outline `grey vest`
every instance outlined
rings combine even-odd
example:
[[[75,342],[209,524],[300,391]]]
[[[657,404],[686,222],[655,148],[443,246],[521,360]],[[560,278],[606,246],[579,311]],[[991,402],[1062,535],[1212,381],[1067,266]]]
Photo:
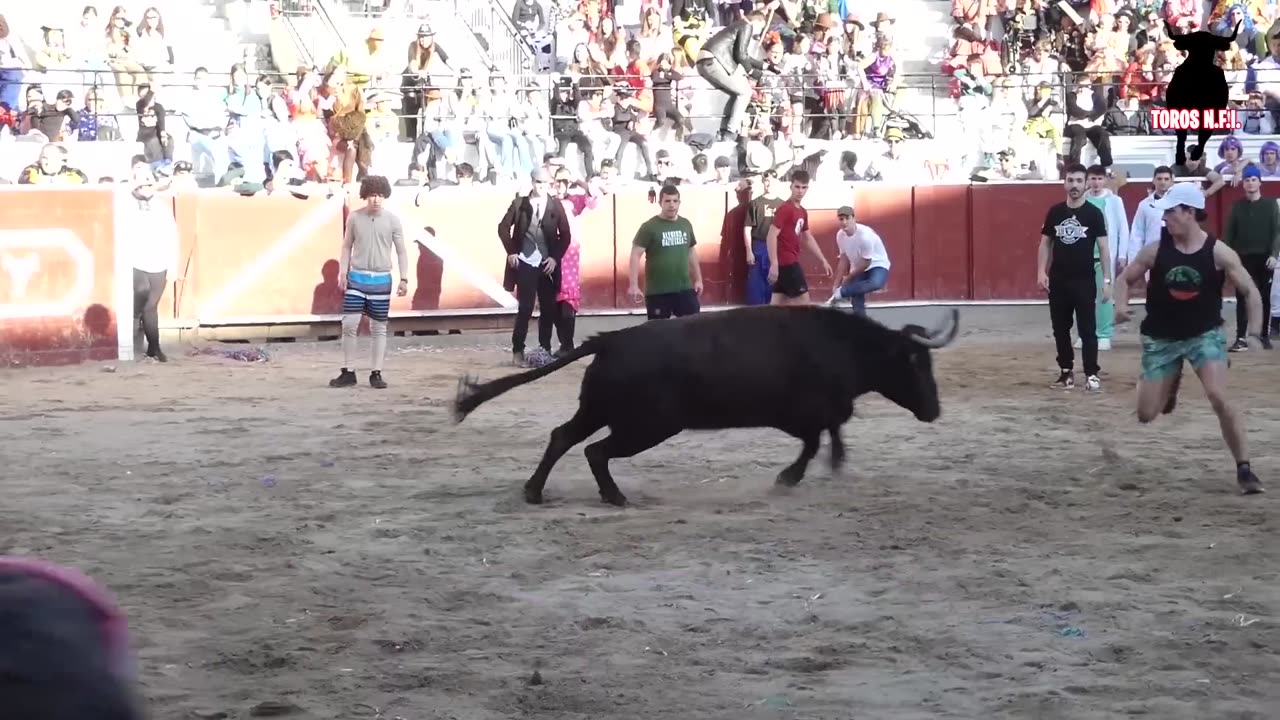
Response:
[[[544,259],[548,257],[548,251],[541,223],[543,218],[535,214],[531,216],[530,224],[522,243],[522,254],[527,257],[531,256],[535,249]],[[545,215],[547,202],[544,198],[543,212]],[[530,208],[536,212],[537,208]]]

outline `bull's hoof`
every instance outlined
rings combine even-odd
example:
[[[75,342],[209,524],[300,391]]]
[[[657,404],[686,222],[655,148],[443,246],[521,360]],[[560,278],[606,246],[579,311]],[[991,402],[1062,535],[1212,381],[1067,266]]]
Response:
[[[528,504],[539,505],[543,504],[544,500],[541,490],[528,487],[524,487],[524,496],[525,500]]]
[[[779,473],[775,481],[777,485],[788,487],[794,487],[798,485],[803,478],[803,473],[789,468]]]
[[[609,494],[601,493],[601,497],[604,502],[613,506],[621,508],[627,507],[629,503],[628,499],[620,492]]]

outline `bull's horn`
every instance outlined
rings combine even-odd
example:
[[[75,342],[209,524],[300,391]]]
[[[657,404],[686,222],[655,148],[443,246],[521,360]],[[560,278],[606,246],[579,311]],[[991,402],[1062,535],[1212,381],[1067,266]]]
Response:
[[[1242,22],[1237,22],[1229,39],[1229,40],[1234,41],[1237,39],[1238,33]]]
[[[1167,18],[1163,22],[1166,34],[1169,38],[1173,38],[1176,34],[1173,27],[1169,24]]]
[[[913,340],[928,348],[935,349],[947,346],[958,336],[958,321],[959,311],[955,308],[951,308],[940,325],[925,336],[912,335]]]

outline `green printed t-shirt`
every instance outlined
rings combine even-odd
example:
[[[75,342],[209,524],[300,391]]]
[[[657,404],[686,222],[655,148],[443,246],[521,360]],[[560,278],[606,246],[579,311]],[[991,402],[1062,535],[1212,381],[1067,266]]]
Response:
[[[669,221],[660,216],[654,216],[639,227],[633,242],[634,247],[644,248],[646,252],[645,273],[645,295],[650,296],[691,290],[693,286],[689,271],[689,260],[696,242],[691,222],[681,216]]]

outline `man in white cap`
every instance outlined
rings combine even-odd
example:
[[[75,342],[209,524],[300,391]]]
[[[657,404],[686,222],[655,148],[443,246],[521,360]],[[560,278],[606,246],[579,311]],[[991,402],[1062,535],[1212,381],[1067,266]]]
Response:
[[[1228,364],[1227,343],[1222,327],[1223,274],[1242,293],[1248,308],[1248,336],[1255,343],[1261,331],[1262,307],[1259,291],[1233,250],[1199,226],[1206,217],[1204,192],[1194,183],[1178,183],[1156,201],[1168,233],[1157,243],[1143,247],[1124,271],[1116,289],[1116,321],[1123,321],[1129,316],[1128,287],[1151,272],[1146,294],[1146,314],[1141,324],[1142,355],[1137,404],[1138,421],[1145,423],[1174,410],[1184,359],[1191,364],[1220,423],[1224,439],[1236,462],[1238,484],[1244,494],[1262,493],[1262,484],[1250,467],[1243,412],[1225,396]]]

